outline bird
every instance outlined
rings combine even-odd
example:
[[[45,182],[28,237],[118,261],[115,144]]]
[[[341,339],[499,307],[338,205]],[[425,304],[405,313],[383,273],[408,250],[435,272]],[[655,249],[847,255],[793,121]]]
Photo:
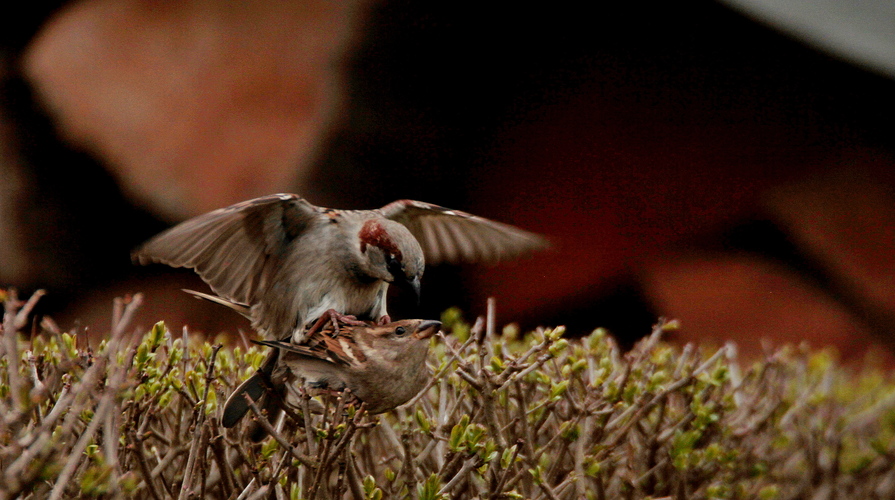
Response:
[[[385,324],[391,321],[386,308],[386,295],[389,283],[409,291],[419,302],[420,282],[426,263],[493,262],[549,246],[546,238],[513,226],[436,205],[412,200],[399,200],[374,210],[341,210],[315,206],[296,194],[280,193],[249,200],[189,219],[155,236],[133,252],[132,259],[139,264],[157,263],[194,269],[215,294],[196,294],[235,309],[250,319],[255,330],[266,339],[281,340],[291,336],[293,344],[302,344],[312,322],[318,327],[328,317],[344,323],[374,321]]]
[[[302,388],[309,394],[350,391],[352,395],[365,404],[366,411],[372,414],[387,412],[409,401],[423,389],[430,377],[425,365],[429,347],[429,338],[440,330],[441,322],[434,320],[411,319],[393,322],[383,325],[372,322],[362,325],[341,323],[336,331],[326,322],[323,328],[312,333],[299,345],[287,339],[281,341],[259,340],[254,342],[274,349],[256,373],[236,388],[225,403],[221,424],[228,428],[235,426],[250,408],[245,396],[249,396],[267,411],[269,420],[274,421],[281,410],[281,405],[296,409],[301,409]],[[263,429],[257,427],[249,433],[253,440],[258,441],[265,435]]]

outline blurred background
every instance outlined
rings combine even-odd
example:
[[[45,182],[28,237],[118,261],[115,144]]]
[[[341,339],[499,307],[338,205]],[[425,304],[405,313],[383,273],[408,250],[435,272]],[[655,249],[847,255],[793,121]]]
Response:
[[[474,315],[483,312],[487,296],[497,296],[500,323],[567,325],[573,334],[605,326],[626,346],[644,335],[659,314],[682,320],[674,340],[719,344],[732,338],[746,354],[761,354],[763,344],[808,341],[814,346],[836,346],[849,362],[879,348],[887,361],[895,344],[895,82],[895,8],[880,1],[844,6],[830,0],[737,0],[584,5],[577,1],[542,4],[366,0],[326,2],[80,0],[18,4],[0,23],[0,286],[49,290],[40,310],[65,326],[77,322],[97,332],[109,331],[112,297],[141,291],[147,298],[137,320],[147,327],[159,319],[211,333],[249,329],[246,320],[184,295],[179,288],[207,289],[190,271],[132,266],[129,251],[154,234],[188,217],[274,191],[298,193],[316,204],[340,208],[374,208],[403,197],[470,211],[548,235],[552,250],[497,266],[432,267],[425,272],[422,310],[412,310],[399,295],[389,303],[393,315],[434,317],[453,304]]]

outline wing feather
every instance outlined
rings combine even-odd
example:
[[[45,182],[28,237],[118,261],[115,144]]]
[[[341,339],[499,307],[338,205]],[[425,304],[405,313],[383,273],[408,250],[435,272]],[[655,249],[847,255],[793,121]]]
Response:
[[[353,358],[346,354],[341,344],[337,338],[333,338],[326,334],[317,333],[312,339],[301,344],[296,344],[287,340],[283,341],[276,341],[254,340],[255,343],[275,348],[307,358],[336,364],[351,365],[353,362]],[[353,343],[353,339],[348,337],[349,342]]]
[[[414,225],[406,224],[411,232],[417,239],[421,245],[425,256],[428,261],[433,262],[443,261],[441,254],[441,249],[432,224],[422,225],[414,221]]]
[[[133,253],[132,258],[141,264],[161,263],[174,267],[192,268],[209,284],[216,294],[232,301],[250,304],[256,303],[261,275],[267,261],[279,258],[290,243],[320,218],[318,209],[303,199],[294,194],[277,194],[251,200],[205,214],[186,221],[154,237]]]
[[[436,235],[434,242],[439,245],[440,251],[440,259],[449,262],[456,262],[456,254],[452,237],[443,220],[440,220],[436,218],[428,221],[433,228]],[[426,221],[421,220],[421,223]]]
[[[447,231],[452,235],[452,244],[455,245],[455,252],[452,256],[452,260],[461,260],[463,255],[470,255],[475,254],[476,250],[474,245],[469,237],[463,232],[459,224],[451,224],[444,220],[443,225]],[[487,255],[484,260],[488,260]],[[485,243],[489,240],[486,238]]]
[[[383,216],[405,225],[419,242],[424,252],[427,263],[471,261],[491,262],[514,257],[520,254],[544,248],[550,245],[545,238],[539,235],[516,227],[448,208],[412,200],[399,200],[379,209]]]

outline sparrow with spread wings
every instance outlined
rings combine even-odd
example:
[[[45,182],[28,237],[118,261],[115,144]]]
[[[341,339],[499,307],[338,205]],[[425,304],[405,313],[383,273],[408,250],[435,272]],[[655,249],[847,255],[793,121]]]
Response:
[[[318,207],[293,194],[275,194],[243,202],[190,219],[156,236],[134,252],[134,260],[142,264],[157,263],[194,269],[218,296],[195,294],[231,307],[250,318],[255,329],[268,339],[280,340],[291,337],[295,344],[303,342],[310,323],[328,317],[351,324],[354,320],[390,321],[386,308],[386,292],[390,283],[405,288],[418,296],[425,263],[495,261],[544,247],[548,242],[540,236],[515,227],[447,208],[411,200],[399,200],[375,210],[340,210]]]

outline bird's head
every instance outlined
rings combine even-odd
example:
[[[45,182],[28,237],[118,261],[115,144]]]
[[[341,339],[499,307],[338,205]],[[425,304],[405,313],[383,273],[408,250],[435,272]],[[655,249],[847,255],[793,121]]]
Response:
[[[361,256],[361,269],[369,277],[391,283],[412,293],[419,301],[420,289],[420,282],[425,266],[423,252],[418,241],[402,224],[386,219],[369,219],[364,222],[358,234],[359,249]]]
[[[429,347],[429,338],[438,333],[442,325],[440,321],[416,319],[398,321],[383,325],[355,328],[353,333],[356,341],[363,351],[369,362],[382,366],[398,363],[403,367],[416,372],[419,367],[413,364],[424,361]]]

